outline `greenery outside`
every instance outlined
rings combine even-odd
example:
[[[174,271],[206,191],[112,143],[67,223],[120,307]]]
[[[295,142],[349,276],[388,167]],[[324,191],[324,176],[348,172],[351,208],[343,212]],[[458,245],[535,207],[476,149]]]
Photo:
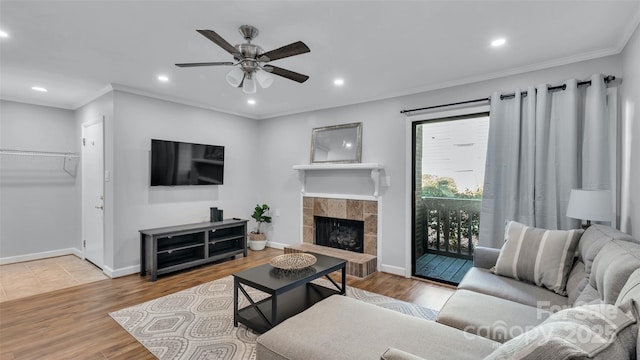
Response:
[[[460,234],[460,255],[471,256],[478,240],[479,226],[479,217],[482,194],[482,188],[459,190],[454,180],[449,177],[441,177],[436,175],[424,174],[422,178],[422,213],[426,218],[427,248],[446,251],[448,245],[449,252],[458,253],[458,239]]]
[[[464,191],[460,191],[457,186],[454,179],[447,177],[441,177],[436,175],[424,174],[422,176],[422,196],[435,197],[457,198],[470,199],[482,199],[482,188],[470,189],[465,189]]]

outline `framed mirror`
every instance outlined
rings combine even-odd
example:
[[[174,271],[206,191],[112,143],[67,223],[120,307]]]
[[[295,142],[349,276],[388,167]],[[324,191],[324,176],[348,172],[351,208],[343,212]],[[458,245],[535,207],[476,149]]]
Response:
[[[316,128],[312,129],[311,154],[311,163],[361,163],[361,145],[362,123],[347,124]]]

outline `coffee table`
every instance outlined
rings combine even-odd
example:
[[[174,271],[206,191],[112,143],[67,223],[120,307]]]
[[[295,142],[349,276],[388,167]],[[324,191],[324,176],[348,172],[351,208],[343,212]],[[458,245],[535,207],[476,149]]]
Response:
[[[292,271],[278,269],[269,264],[262,265],[233,274],[234,280],[234,326],[243,323],[248,327],[260,333],[267,331],[286,319],[303,311],[318,302],[334,294],[346,295],[346,260],[314,253],[310,253],[317,258],[317,262],[308,268]],[[266,298],[256,302],[249,295],[245,289],[245,285],[270,295]],[[323,276],[327,277],[335,287],[335,290],[310,282]],[[341,286],[327,275],[338,270],[342,272],[342,282]],[[241,309],[238,308],[239,290],[251,304]]]

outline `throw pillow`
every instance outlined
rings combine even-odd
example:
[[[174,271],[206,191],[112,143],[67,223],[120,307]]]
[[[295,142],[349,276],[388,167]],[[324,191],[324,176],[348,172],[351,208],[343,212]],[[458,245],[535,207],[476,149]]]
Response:
[[[638,329],[637,315],[630,301],[619,307],[610,304],[588,305],[562,310],[552,315],[537,327],[508,341],[484,360],[508,359],[512,360],[557,359],[588,359],[618,360],[635,358],[635,346]]]
[[[508,221],[505,230],[505,242],[500,252],[495,268],[496,274],[534,283],[539,286],[543,286],[561,295],[566,295],[565,288],[568,275],[573,261],[575,250],[583,230],[579,229],[571,230],[549,230],[530,227],[514,221]]]

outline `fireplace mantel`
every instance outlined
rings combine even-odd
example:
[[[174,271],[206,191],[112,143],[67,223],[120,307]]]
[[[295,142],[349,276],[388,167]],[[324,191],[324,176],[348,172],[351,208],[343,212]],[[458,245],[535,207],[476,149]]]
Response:
[[[353,170],[359,170],[370,171],[370,175],[374,185],[374,190],[373,197],[375,198],[379,196],[380,179],[380,170],[384,169],[384,165],[377,163],[325,163],[323,164],[297,165],[292,166],[294,170],[298,170],[302,175],[302,189],[301,191],[303,195],[307,194],[305,190],[306,186],[306,175],[307,171],[330,171]]]

